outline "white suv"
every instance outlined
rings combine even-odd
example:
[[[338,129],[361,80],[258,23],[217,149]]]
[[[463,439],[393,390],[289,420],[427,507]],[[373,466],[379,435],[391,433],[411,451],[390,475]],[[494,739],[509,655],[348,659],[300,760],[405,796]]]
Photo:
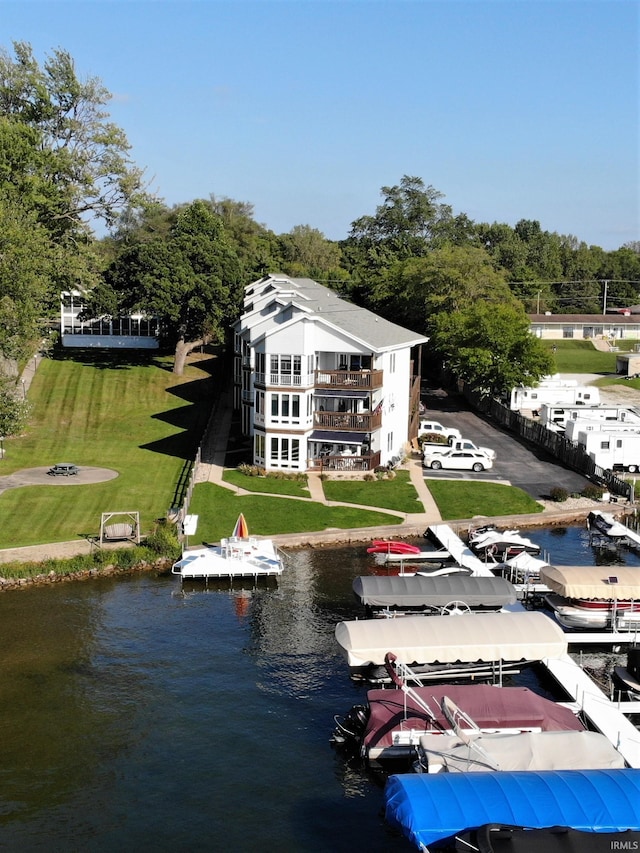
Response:
[[[461,438],[461,433],[457,428],[444,426],[438,422],[434,422],[425,420],[420,420],[418,435],[429,433],[444,436],[447,441]]]

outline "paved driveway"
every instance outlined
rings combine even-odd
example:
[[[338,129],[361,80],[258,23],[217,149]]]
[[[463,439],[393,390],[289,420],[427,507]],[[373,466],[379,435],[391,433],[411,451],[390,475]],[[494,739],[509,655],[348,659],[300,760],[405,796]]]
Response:
[[[492,448],[497,452],[492,470],[479,473],[460,471],[434,471],[424,467],[425,477],[436,479],[456,479],[505,482],[520,488],[537,500],[549,498],[550,489],[556,486],[565,488],[569,493],[580,492],[590,481],[578,473],[565,467],[542,449],[523,441],[513,433],[504,430],[493,422],[470,409],[463,397],[449,394],[438,388],[422,390],[422,400],[426,407],[426,416],[447,426],[456,426],[461,432],[463,437],[472,440],[475,444]]]

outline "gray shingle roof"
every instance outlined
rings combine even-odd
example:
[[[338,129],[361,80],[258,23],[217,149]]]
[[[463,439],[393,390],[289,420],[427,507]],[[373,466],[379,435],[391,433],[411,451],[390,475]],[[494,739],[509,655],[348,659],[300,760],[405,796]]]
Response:
[[[292,298],[293,302],[304,306],[311,312],[321,319],[343,331],[351,337],[363,342],[375,351],[389,349],[399,346],[411,346],[426,342],[428,338],[389,321],[366,309],[357,306],[339,297],[334,291],[308,278],[292,278],[287,280],[292,282],[301,299]]]

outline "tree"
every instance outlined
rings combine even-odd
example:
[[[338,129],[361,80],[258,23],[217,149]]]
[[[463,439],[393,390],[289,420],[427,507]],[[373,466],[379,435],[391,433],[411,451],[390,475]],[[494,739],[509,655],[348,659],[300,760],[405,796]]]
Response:
[[[242,297],[241,267],[235,252],[228,244],[221,219],[214,214],[206,201],[198,200],[180,209],[166,239],[161,237],[130,244],[117,258],[107,271],[103,287],[96,290],[88,310],[92,316],[139,310],[159,318],[162,338],[175,348],[174,373],[182,375],[187,355],[198,346],[223,339],[228,324],[237,318]]]
[[[24,400],[19,398],[16,392],[15,383],[5,377],[0,376],[0,436],[2,438],[20,433],[25,426],[29,415],[29,404]]]
[[[253,205],[247,202],[241,202],[225,197],[218,199],[211,194],[210,204],[213,211],[223,222],[227,239],[235,251],[242,266],[242,273],[245,281],[254,281],[269,272],[283,271],[280,239],[270,230],[255,221]]]
[[[133,165],[128,156],[130,146],[123,131],[107,120],[108,114],[103,108],[112,96],[96,77],[81,81],[77,76],[73,59],[68,52],[60,49],[54,51],[41,68],[34,58],[30,45],[24,42],[14,42],[15,59],[4,50],[0,50],[0,115],[35,131],[37,136],[37,150],[40,160],[40,176],[52,189],[40,214],[52,232],[59,235],[69,230],[76,230],[91,218],[101,219],[109,226],[115,222],[118,212],[138,195],[143,198],[141,170]]]
[[[326,239],[322,232],[308,225],[297,225],[292,228],[290,232],[280,236],[279,240],[282,250],[283,264],[283,271],[294,277],[308,277],[318,280],[323,280],[335,278],[342,280],[346,279],[346,274],[341,268],[341,251],[339,245]]]
[[[511,389],[519,384],[533,385],[543,376],[553,372],[553,358],[538,339],[530,333],[529,322],[522,308],[514,305],[477,301],[454,313],[440,313],[433,319],[433,329],[429,345],[453,374],[472,388],[487,394]]]
[[[96,250],[90,223],[100,220],[110,226],[124,205],[134,205],[146,198],[142,188],[142,173],[128,159],[129,146],[123,132],[109,121],[103,108],[111,96],[97,79],[79,80],[70,54],[57,49],[40,68],[28,43],[15,42],[13,57],[0,48],[0,360],[5,364],[26,355],[39,336],[40,321],[57,305],[61,289],[91,289],[98,281],[102,262]]]

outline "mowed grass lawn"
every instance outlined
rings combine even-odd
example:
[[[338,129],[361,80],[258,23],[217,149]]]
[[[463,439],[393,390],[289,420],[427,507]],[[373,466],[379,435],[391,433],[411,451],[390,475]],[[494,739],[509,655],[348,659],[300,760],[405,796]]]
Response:
[[[589,340],[543,340],[542,345],[552,353],[555,360],[556,372],[561,373],[591,373],[616,374],[616,353],[598,351]]]
[[[70,540],[99,533],[102,512],[139,511],[142,533],[150,531],[156,518],[164,517],[175,500],[176,485],[199,445],[211,408],[213,356],[204,356],[188,366],[182,378],[171,374],[172,359],[150,354],[87,351],[68,353],[41,361],[27,396],[32,408],[30,423],[23,436],[4,440],[6,455],[0,462],[0,474],[5,475],[18,470],[64,462],[114,469],[118,478],[98,484],[18,487],[0,493],[0,548]]]

